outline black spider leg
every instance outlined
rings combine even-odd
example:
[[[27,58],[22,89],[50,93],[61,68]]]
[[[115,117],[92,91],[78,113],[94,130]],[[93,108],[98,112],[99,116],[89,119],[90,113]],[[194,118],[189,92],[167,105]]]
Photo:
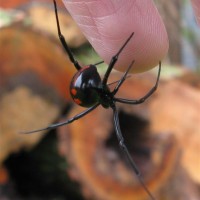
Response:
[[[102,82],[102,83],[104,87],[107,83],[108,78],[114,66],[118,59],[119,54],[121,53],[124,48],[130,40],[134,34],[134,32],[132,33],[131,34],[120,49],[119,50],[116,55],[113,56],[111,60],[109,65],[105,74]]]
[[[119,89],[122,84],[126,79],[128,76],[127,76],[129,71],[130,71],[131,68],[134,63],[134,60],[133,60],[126,71],[122,77],[118,82],[118,83],[112,92],[113,96],[117,93]]]
[[[69,124],[83,117],[90,112],[96,108],[100,105],[98,102],[97,104],[82,112],[69,119],[66,121],[54,124],[52,124],[47,127],[35,130],[28,131],[22,132],[20,133],[28,134],[42,131],[47,130],[55,129],[55,128],[65,125]]]
[[[159,62],[159,66],[157,78],[155,85],[150,89],[148,93],[141,98],[137,100],[131,100],[127,99],[119,98],[114,97],[114,99],[113,97],[114,101],[127,104],[140,104],[142,103],[148,98],[156,91],[158,84],[160,76],[161,68],[161,62]]]
[[[113,82],[107,84],[108,86],[113,84],[120,83],[118,82],[122,80],[120,79],[121,80],[117,80]],[[131,75],[128,75],[124,78],[126,79],[131,77]]]
[[[133,60],[124,74],[121,78],[121,79],[118,80],[107,84],[107,85],[111,85],[117,83],[117,84],[113,91],[112,92],[113,97],[117,92],[119,89],[119,88],[126,79],[131,77],[131,75],[128,75],[128,73],[130,70],[134,62],[134,60]]]
[[[144,189],[150,197],[152,200],[156,200],[155,199],[145,184],[143,179],[141,173],[136,164],[132,158],[125,144],[123,136],[121,132],[121,131],[120,127],[119,122],[118,112],[115,105],[115,103],[112,107],[114,115],[114,121],[116,133],[119,143],[119,145],[121,149],[127,158],[137,177]]]
[[[78,62],[74,57],[73,54],[70,49],[66,42],[64,37],[61,32],[59,21],[57,10],[57,5],[55,0],[53,1],[54,3],[54,7],[55,11],[56,19],[58,34],[60,40],[62,44],[62,45],[66,51],[68,55],[70,60],[74,65],[77,70],[80,70],[81,68],[81,67]]]

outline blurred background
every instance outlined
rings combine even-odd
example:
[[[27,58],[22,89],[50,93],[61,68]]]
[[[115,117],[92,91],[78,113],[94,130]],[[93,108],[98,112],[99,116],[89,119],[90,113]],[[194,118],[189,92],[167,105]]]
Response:
[[[149,199],[147,194],[132,173],[118,146],[112,121],[112,113],[102,108],[98,109],[86,117],[66,127],[62,127],[56,130],[29,135],[20,134],[20,131],[30,130],[63,120],[68,119],[83,110],[74,105],[68,91],[70,82],[75,70],[62,48],[58,39],[52,0],[0,0],[0,6],[0,200],[30,200],[34,199],[83,200],[87,199],[104,200]],[[167,57],[162,63],[162,72],[159,87],[156,93],[145,103],[137,106],[119,105],[120,112],[120,123],[125,139],[133,157],[142,173],[146,185],[156,198],[160,200],[169,200],[174,199],[181,200],[190,199],[195,200],[200,198],[200,100],[200,28],[197,24],[190,1],[173,0],[173,1],[155,0],[156,5],[163,19],[168,33],[170,46]],[[57,1],[62,32],[77,59],[83,64],[95,63],[101,60],[87,41],[69,14],[61,1]],[[157,74],[156,68],[149,72],[135,74],[126,80],[119,92],[119,96],[135,99],[145,94],[154,85]],[[118,80],[122,74],[118,72],[113,72],[110,82]],[[105,70],[106,64],[100,66],[100,74]]]

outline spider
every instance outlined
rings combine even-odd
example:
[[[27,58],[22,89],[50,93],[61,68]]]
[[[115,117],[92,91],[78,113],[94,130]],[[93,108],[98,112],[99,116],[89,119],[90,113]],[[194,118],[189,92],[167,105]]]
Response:
[[[114,66],[117,61],[120,54],[134,35],[133,31],[118,51],[111,59],[103,78],[101,79],[100,75],[97,70],[97,65],[103,63],[103,61],[93,64],[82,67],[80,65],[73,55],[61,32],[57,10],[57,5],[55,0],[53,0],[54,5],[57,28],[60,41],[70,60],[73,64],[77,70],[77,71],[72,80],[70,86],[70,93],[75,103],[82,107],[86,107],[87,109],[64,122],[53,124],[47,127],[35,130],[23,132],[27,134],[41,131],[46,130],[54,129],[60,126],[66,125],[71,123],[83,117],[101,105],[105,109],[111,108],[113,111],[113,116],[115,129],[120,148],[127,158],[138,179],[151,199],[155,199],[151,193],[146,186],[143,180],[140,172],[137,166],[133,160],[128,150],[126,145],[120,128],[119,121],[118,111],[116,107],[116,102],[127,104],[141,104],[155,92],[157,88],[159,80],[161,68],[161,62],[159,62],[159,66],[158,73],[155,85],[141,98],[136,100],[132,100],[121,98],[114,97],[123,83],[126,79],[129,71],[134,63],[134,60],[131,62],[126,71],[118,82],[112,92],[109,88],[108,79],[111,72]]]

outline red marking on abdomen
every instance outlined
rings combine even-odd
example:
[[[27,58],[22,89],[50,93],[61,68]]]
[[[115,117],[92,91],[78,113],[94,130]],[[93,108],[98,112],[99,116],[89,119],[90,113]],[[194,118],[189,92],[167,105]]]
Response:
[[[77,90],[73,88],[72,90],[71,88],[71,94],[73,94],[75,96],[77,94]]]
[[[80,105],[82,103],[80,99],[76,98],[73,99],[76,104]]]

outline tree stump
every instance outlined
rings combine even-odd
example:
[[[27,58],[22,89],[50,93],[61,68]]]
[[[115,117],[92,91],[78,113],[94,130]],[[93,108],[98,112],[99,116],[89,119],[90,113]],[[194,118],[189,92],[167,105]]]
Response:
[[[200,112],[200,91],[199,86],[200,80],[197,82],[195,75],[193,79],[189,78],[184,80],[194,80],[190,83],[196,87],[194,87],[182,81],[176,80],[172,80],[163,85],[162,90],[158,93],[158,97],[152,103],[150,107],[152,115],[152,129],[156,132],[162,131],[167,132],[172,132],[179,142],[180,147],[182,152],[181,161],[182,165],[186,170],[189,174],[189,175],[196,183],[200,184],[200,158],[199,154],[200,150]]]
[[[66,90],[74,72],[74,68],[60,47],[56,42],[42,34],[20,24],[7,28],[1,29],[0,40],[0,50],[1,54],[0,59],[0,165],[10,153],[18,151],[25,147],[31,148],[33,146],[40,140],[43,134],[24,135],[18,132],[45,126],[54,121],[58,117],[61,110],[69,98],[69,94]]]

